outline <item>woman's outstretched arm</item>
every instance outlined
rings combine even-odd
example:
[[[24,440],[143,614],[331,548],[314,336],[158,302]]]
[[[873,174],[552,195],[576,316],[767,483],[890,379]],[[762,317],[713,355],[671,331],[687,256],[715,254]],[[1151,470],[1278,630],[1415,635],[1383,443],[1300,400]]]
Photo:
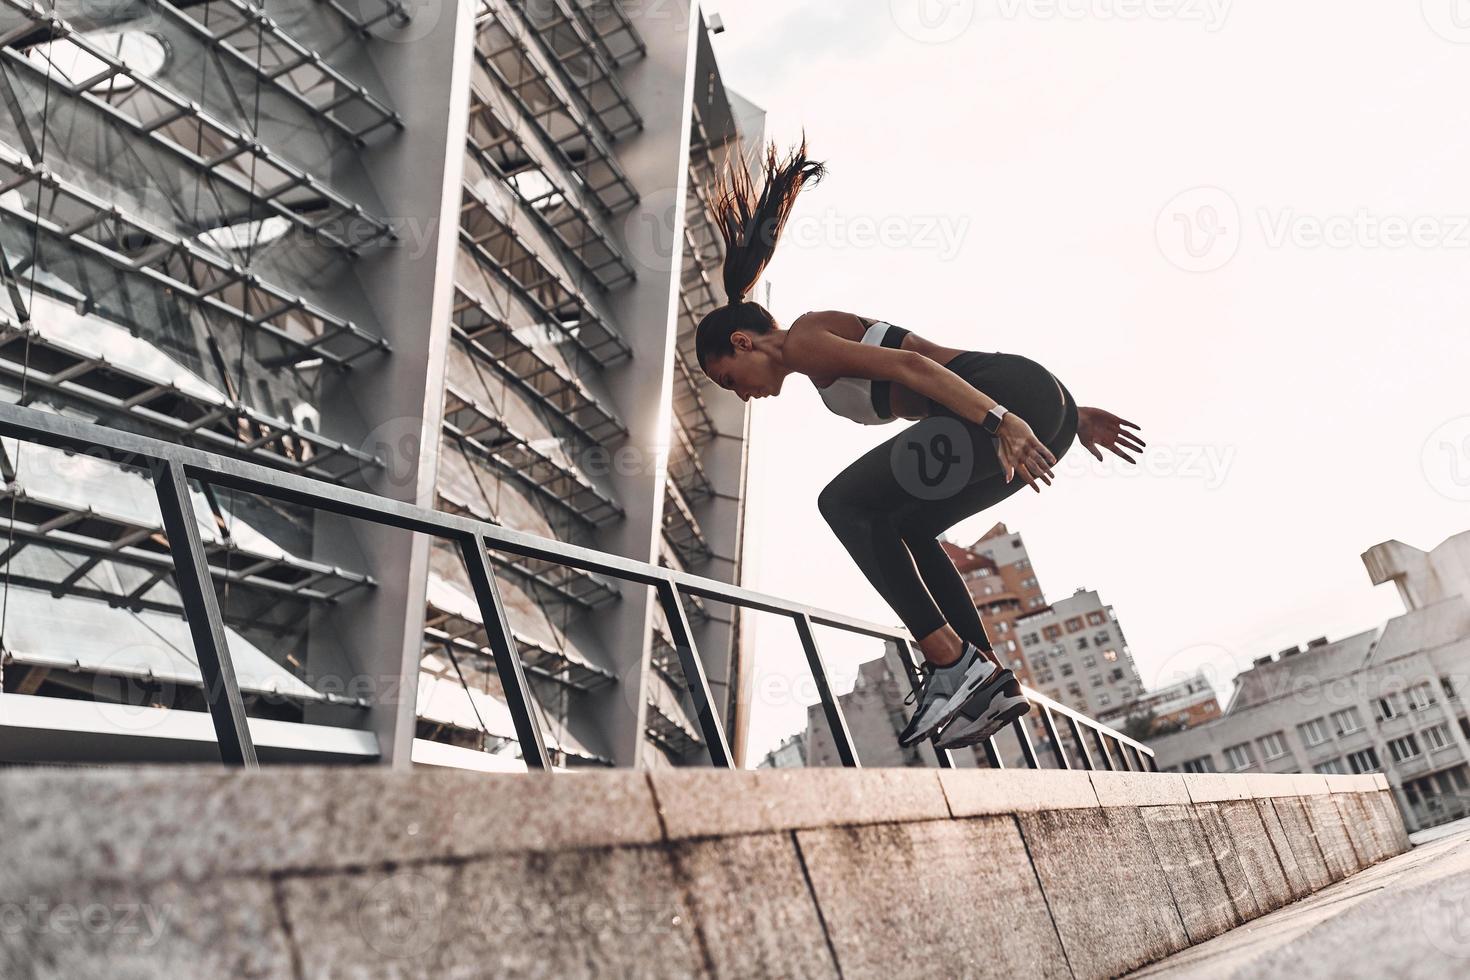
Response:
[[[851,341],[833,332],[831,325],[820,320],[821,314],[806,314],[791,325],[784,351],[786,367],[810,376],[849,376],[896,382],[949,408],[959,416],[978,424],[998,402],[941,364],[916,351],[883,347]],[[1025,421],[1011,412],[1004,417],[998,435],[997,451],[1005,470],[1008,483],[1018,470],[1025,481],[1039,493],[1038,479],[1050,486],[1056,458]]]

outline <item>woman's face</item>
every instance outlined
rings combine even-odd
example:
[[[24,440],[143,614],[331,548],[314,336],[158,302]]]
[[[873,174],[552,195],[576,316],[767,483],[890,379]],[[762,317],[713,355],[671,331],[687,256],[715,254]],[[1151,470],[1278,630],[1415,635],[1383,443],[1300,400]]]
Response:
[[[778,395],[784,383],[784,373],[771,355],[755,347],[751,335],[743,331],[736,331],[730,336],[734,352],[729,355],[713,358],[707,362],[706,375],[720,387],[734,392],[744,400]]]

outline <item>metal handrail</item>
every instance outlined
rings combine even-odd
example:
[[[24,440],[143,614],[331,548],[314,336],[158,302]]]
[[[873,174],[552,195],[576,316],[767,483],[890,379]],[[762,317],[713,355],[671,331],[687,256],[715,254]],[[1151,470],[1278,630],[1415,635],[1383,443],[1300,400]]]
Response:
[[[551,767],[487,549],[537,558],[655,588],[713,766],[734,767],[732,756],[681,599],[688,594],[792,619],[807,657],[839,756],[846,767],[861,764],[812,629],[815,624],[893,642],[906,652],[911,681],[917,682],[917,649],[905,629],[880,625],[681,571],[530,534],[458,514],[445,513],[205,451],[12,404],[0,403],[0,435],[103,458],[148,470],[152,474],[182,600],[223,762],[249,767],[258,765],[226,640],[220,609],[186,481],[253,494],[350,518],[445,538],[457,545],[464,560],[527,768]],[[1058,767],[1073,768],[1058,733],[1057,718],[1067,724],[1084,768],[1096,769],[1082,732],[1091,734],[1106,768],[1157,771],[1152,751],[1140,743],[1027,687],[1024,693],[1039,709]],[[1012,726],[1029,767],[1039,768],[1026,726],[1018,719]],[[941,767],[954,764],[947,751],[935,749]],[[1001,764],[992,744],[985,745],[993,766]]]

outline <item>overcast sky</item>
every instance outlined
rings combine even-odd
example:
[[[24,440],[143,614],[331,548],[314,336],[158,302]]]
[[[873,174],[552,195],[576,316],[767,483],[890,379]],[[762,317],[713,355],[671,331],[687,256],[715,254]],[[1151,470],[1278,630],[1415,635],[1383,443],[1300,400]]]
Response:
[[[1080,401],[1137,421],[1150,447],[1140,468],[1099,464],[1074,444],[1050,489],[1022,492],[956,527],[950,536],[966,544],[998,519],[1023,533],[1043,588],[1056,600],[1085,585],[1115,606],[1146,684],[1171,681],[1200,662],[1239,665],[1293,643],[1368,630],[1402,609],[1391,586],[1371,587],[1359,553],[1391,537],[1425,549],[1470,525],[1470,145],[1470,16],[1455,19],[1456,1],[1262,0],[900,0],[846,4],[746,0],[715,6],[727,29],[714,42],[726,83],[768,110],[768,135],[787,145],[805,128],[813,155],[829,163],[830,177],[804,192],[770,273],[772,313],[785,325],[806,310],[835,308],[892,321],[948,346],[1025,354],[1052,369]],[[805,377],[792,375],[781,397],[754,403],[747,585],[875,620],[897,622],[820,519],[814,499],[831,476],[904,423],[865,428],[828,413]],[[792,656],[763,623],[761,671]]]

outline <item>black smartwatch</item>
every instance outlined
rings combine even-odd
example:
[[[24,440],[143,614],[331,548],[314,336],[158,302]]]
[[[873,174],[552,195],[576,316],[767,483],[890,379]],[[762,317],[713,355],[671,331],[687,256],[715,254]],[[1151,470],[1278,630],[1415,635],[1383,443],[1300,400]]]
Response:
[[[982,426],[986,432],[992,435],[998,434],[1001,423],[1008,411],[1004,406],[998,404],[987,413],[982,422]]]

